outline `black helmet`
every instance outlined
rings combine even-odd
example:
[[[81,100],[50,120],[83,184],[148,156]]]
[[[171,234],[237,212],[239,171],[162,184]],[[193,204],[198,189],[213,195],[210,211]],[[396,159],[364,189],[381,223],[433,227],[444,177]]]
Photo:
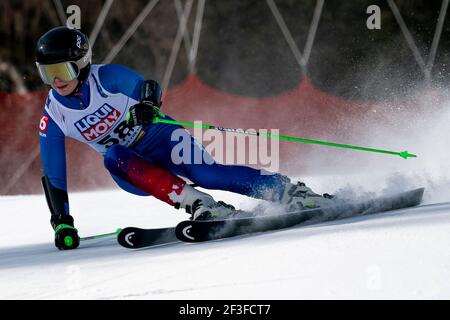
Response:
[[[76,79],[85,80],[88,75],[92,58],[92,53],[90,44],[87,36],[77,29],[72,29],[65,27],[57,27],[47,32],[39,39],[37,43],[36,64],[42,79],[46,84],[51,84],[56,76],[65,81],[70,81]]]

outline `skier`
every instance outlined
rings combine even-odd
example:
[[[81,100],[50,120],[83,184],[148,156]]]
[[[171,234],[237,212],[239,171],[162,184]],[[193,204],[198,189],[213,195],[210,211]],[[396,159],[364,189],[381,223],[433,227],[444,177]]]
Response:
[[[78,248],[79,242],[78,233],[74,226],[74,220],[69,211],[66,174],[65,136],[86,143],[104,156],[104,164],[114,180],[121,188],[133,194],[145,196],[151,195],[178,209],[183,208],[195,219],[225,218],[236,213],[232,206],[220,201],[216,202],[211,196],[192,187],[179,177],[185,177],[202,188],[225,190],[286,205],[290,209],[300,209],[320,206],[331,201],[329,195],[319,196],[301,182],[293,184],[289,178],[280,174],[264,174],[260,171],[249,167],[217,164],[203,147],[184,129],[184,133],[190,141],[191,155],[201,151],[204,160],[202,164],[185,163],[175,164],[171,158],[171,152],[176,143],[171,138],[172,132],[183,127],[151,122],[155,116],[172,119],[159,111],[161,104],[161,89],[156,81],[143,79],[139,74],[124,66],[112,64],[100,65],[91,64],[92,51],[87,36],[78,30],[64,27],[57,27],[47,32],[38,40],[36,62],[39,73],[44,83],[51,86],[44,108],[39,127],[41,158],[43,170],[42,182],[51,215],[51,224],[55,232],[55,246],[62,250]]]

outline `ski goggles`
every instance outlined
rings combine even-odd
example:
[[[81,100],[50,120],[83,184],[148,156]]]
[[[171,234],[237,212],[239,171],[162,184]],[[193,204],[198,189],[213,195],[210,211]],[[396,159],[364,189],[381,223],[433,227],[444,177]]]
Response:
[[[51,64],[43,64],[36,62],[37,67],[41,78],[43,82],[49,85],[52,85],[55,78],[57,78],[66,83],[77,79],[80,74],[81,70],[91,63],[92,52],[90,47],[88,51],[80,60],[74,61],[70,61]]]
[[[37,67],[41,78],[43,82],[51,86],[55,78],[57,78],[62,81],[66,83],[77,79],[80,73],[80,69],[75,62],[65,62],[54,64],[40,64],[36,62]]]

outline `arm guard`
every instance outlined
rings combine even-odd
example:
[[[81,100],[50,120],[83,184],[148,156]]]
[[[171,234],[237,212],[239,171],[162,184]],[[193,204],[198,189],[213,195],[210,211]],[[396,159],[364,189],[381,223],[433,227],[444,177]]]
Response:
[[[73,220],[69,213],[69,208],[68,193],[65,191],[57,188],[52,185],[47,176],[42,176],[42,183],[45,194],[46,200],[51,213],[51,218],[50,222],[54,230],[60,223],[68,224],[73,226]]]
[[[150,103],[159,108],[162,104],[161,99],[162,95],[162,91],[160,86],[157,81],[151,80],[147,80],[142,83],[141,92],[140,102],[145,103]]]
[[[130,108],[126,118],[128,123],[132,126],[143,125],[148,125],[152,123],[154,118],[160,114],[161,99],[162,93],[161,89],[159,85],[156,81],[152,80],[148,80],[143,82],[141,87],[140,102]]]

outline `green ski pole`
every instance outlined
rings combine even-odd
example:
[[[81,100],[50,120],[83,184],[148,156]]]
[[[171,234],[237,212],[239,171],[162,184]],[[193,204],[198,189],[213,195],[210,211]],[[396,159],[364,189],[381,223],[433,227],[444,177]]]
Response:
[[[80,241],[94,240],[97,239],[106,238],[116,236],[120,233],[122,229],[121,228],[117,228],[115,232],[103,234],[96,235],[80,238]]]
[[[268,138],[305,143],[321,145],[335,147],[351,149],[370,152],[385,153],[383,154],[397,155],[405,159],[410,158],[414,158],[418,156],[414,154],[411,154],[407,151],[400,152],[378,149],[356,146],[336,143],[323,141],[300,138],[288,136],[280,135],[276,135],[268,133],[262,133],[254,131],[230,128],[220,127],[212,125],[187,122],[183,122],[155,117],[152,123],[163,123],[204,129],[211,129],[220,131],[237,133],[241,134],[261,136]]]

